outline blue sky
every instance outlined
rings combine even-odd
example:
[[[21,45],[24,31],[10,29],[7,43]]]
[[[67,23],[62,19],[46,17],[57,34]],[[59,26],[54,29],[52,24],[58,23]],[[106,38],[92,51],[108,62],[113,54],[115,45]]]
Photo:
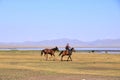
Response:
[[[65,38],[82,40],[83,41],[91,41],[99,39],[120,39],[120,1],[118,0],[0,0],[0,42],[16,42],[31,41],[35,41],[48,40]]]

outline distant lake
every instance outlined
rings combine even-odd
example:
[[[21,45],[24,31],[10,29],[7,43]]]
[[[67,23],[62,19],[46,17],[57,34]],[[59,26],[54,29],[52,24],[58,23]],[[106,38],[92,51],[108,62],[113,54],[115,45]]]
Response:
[[[75,48],[75,50],[120,50],[120,48]],[[0,50],[41,50],[46,48],[0,48]],[[65,48],[59,48],[59,50],[65,50]]]
[[[92,51],[96,52],[107,53],[119,53],[120,55],[120,48],[75,48],[76,51],[87,52],[94,52]],[[1,48],[0,50],[41,50],[45,48],[43,48]],[[65,50],[65,48],[59,48],[59,50]]]

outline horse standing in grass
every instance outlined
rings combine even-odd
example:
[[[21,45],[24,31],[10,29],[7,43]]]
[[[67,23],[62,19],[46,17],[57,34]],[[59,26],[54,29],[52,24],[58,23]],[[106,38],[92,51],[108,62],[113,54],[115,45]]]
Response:
[[[66,56],[68,56],[67,61],[69,60],[69,57],[71,62],[72,60],[71,56],[73,51],[75,52],[74,48],[72,48],[68,51],[69,50],[61,51],[59,55],[60,56],[61,54],[61,61],[63,61],[63,57]]]
[[[52,58],[53,55],[54,57],[54,61],[55,59],[55,52],[60,50],[57,48],[59,47],[54,47],[56,48],[48,49],[43,49],[41,52],[41,57],[44,53],[44,56],[46,56],[46,60],[48,60],[48,54],[50,54]]]

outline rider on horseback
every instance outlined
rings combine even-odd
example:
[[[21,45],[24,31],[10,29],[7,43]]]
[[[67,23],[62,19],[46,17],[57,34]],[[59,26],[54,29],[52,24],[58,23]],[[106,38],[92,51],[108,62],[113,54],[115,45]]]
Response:
[[[68,53],[69,55],[70,53],[70,47],[68,42],[65,48]]]

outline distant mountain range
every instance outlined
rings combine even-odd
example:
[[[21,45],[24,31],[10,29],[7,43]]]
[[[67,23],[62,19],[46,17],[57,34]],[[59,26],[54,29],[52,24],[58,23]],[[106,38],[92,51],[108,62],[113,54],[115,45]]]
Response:
[[[0,42],[0,48],[29,48],[44,47],[55,47],[53,46],[64,47],[68,42],[71,46],[76,47],[120,47],[120,39],[109,39],[99,40],[86,42],[74,39],[57,39],[53,40],[45,40],[37,42],[28,41],[24,42],[19,42],[13,43],[15,42],[7,43]]]

